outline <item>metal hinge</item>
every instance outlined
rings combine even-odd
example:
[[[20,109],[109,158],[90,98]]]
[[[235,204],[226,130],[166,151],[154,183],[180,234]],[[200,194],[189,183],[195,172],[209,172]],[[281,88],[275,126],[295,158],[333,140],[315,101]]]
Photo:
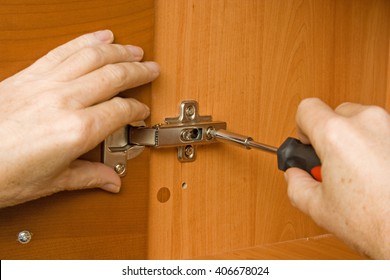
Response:
[[[164,124],[159,124],[152,127],[145,127],[145,123],[133,124],[122,128],[111,135],[104,141],[103,158],[103,162],[113,168],[121,176],[126,175],[127,167],[127,160],[131,159],[141,154],[146,146],[156,148],[167,148],[176,147],[179,161],[184,162],[193,162],[196,158],[196,145],[200,145],[216,143],[217,141],[211,132],[222,129],[226,129],[226,122],[213,122],[211,116],[200,116],[198,104],[195,100],[188,100],[181,103],[179,111],[179,116],[172,118],[166,118]]]

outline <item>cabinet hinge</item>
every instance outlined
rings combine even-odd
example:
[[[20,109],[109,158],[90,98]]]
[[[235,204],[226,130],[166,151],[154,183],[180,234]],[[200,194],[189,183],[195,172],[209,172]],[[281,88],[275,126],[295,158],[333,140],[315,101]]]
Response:
[[[160,148],[168,148],[177,147],[177,158],[182,162],[193,162],[196,158],[196,146],[199,145],[217,143],[211,132],[222,129],[226,129],[226,122],[213,122],[211,116],[203,116],[199,115],[199,107],[197,101],[192,100],[182,101],[179,110],[179,116],[171,118],[165,118],[165,123],[155,125],[152,127],[145,127],[145,123],[141,123],[130,125],[123,127],[105,139],[103,146],[103,162],[114,169],[120,176],[126,175],[127,167],[127,160],[131,159],[141,154],[145,147]]]

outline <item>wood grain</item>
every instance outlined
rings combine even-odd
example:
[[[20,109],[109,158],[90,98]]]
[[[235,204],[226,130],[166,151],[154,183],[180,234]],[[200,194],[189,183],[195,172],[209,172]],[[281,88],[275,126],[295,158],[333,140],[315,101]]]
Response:
[[[161,0],[156,2],[155,58],[161,65],[162,75],[152,88],[152,123],[159,123],[167,116],[176,116],[180,100],[193,99],[199,101],[201,114],[211,114],[215,120],[227,121],[229,130],[248,135],[262,142],[277,146],[288,136],[295,134],[295,113],[298,102],[307,97],[318,96],[333,106],[345,101],[384,106],[386,98],[387,68],[389,44],[390,6],[388,1],[282,0],[250,1],[221,0],[217,1],[199,0],[195,1]],[[326,232],[289,204],[282,172],[276,169],[276,159],[273,155],[221,145],[199,148],[197,162],[182,164],[177,161],[174,149],[153,151],[151,158],[151,188],[149,206],[149,258],[189,258],[205,256],[319,235]],[[157,201],[157,193],[162,188],[169,188],[171,196],[167,203]],[[183,182],[187,183],[188,189],[180,188]]]
[[[130,162],[128,175],[123,181],[123,186],[120,194],[116,195],[97,190],[62,193],[25,204],[0,210],[0,259],[145,259],[147,254],[148,196],[149,171],[148,167],[149,153],[145,152],[141,157]],[[115,35],[115,43],[140,45],[145,50],[145,59],[152,59],[154,15],[154,0],[109,1],[99,0],[88,1],[58,0],[41,0],[35,1],[23,0],[11,0],[0,3],[0,81],[24,68],[53,48],[82,34],[102,29],[111,29]],[[150,86],[145,86],[140,88],[128,91],[122,94],[133,96],[147,103],[150,103]],[[33,240],[27,245],[19,244],[16,240],[17,233],[22,230],[30,230],[33,234]]]
[[[287,259],[308,260],[312,259],[319,260],[343,259],[352,260],[358,260],[367,259],[366,257],[357,253],[352,250],[342,242],[333,236],[328,234],[312,238],[300,239],[278,243],[264,245],[262,246],[229,252],[217,255],[201,257],[197,259],[210,259],[219,260],[223,259],[258,260],[282,260]]]
[[[386,99],[385,108],[390,114],[390,54],[388,57],[387,78],[387,82]],[[390,44],[389,46],[389,55],[390,53]]]
[[[152,58],[153,46],[156,60],[161,64],[162,74],[153,87],[151,96],[149,85],[125,93],[152,105],[152,123],[159,123],[166,117],[177,115],[179,102],[184,99],[195,99],[199,102],[201,114],[211,114],[215,120],[227,121],[229,130],[253,136],[257,140],[277,146],[288,136],[295,133],[294,113],[301,99],[317,95],[333,106],[345,101],[382,105],[389,104],[389,49],[390,5],[387,1],[351,0],[342,1],[332,0],[212,0],[149,0],[113,1],[95,0],[5,0],[0,6],[0,81],[19,71],[56,46],[84,33],[108,28],[114,31],[117,43],[128,43],[143,46],[147,60]],[[96,190],[62,193],[18,206],[0,210],[0,259],[175,259],[179,258],[250,259],[307,259],[326,258],[354,259],[360,257],[334,238],[308,239],[326,232],[289,204],[282,173],[276,170],[275,156],[221,145],[199,147],[196,163],[181,164],[177,161],[175,149],[155,150],[129,162],[129,175],[124,179],[121,194],[115,195]],[[20,230],[29,230],[34,234],[32,242],[23,246],[15,240]],[[183,181],[189,186],[182,190]]]

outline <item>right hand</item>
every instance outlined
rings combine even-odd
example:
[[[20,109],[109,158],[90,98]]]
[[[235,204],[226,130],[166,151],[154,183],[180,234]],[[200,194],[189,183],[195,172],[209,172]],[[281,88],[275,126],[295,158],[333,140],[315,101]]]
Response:
[[[315,181],[308,173],[296,168],[286,170],[286,179],[288,183],[288,193],[292,204],[313,218],[316,223],[330,231],[361,252],[373,258],[390,258],[390,115],[383,109],[378,107],[347,103],[342,104],[334,110],[318,99],[313,98],[302,101],[299,106],[297,114],[297,124],[301,141],[305,143],[311,143],[315,149],[322,163],[322,183]]]

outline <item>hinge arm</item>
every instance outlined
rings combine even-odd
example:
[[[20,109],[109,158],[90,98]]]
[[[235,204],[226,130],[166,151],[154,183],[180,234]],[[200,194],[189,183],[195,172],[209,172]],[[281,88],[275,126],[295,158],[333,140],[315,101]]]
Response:
[[[164,124],[156,125],[152,127],[138,126],[127,126],[122,128],[111,135],[104,141],[103,156],[103,162],[112,167],[121,176],[126,175],[127,165],[127,160],[138,156],[143,150],[145,146],[156,148],[164,148],[177,147],[178,151],[178,159],[182,162],[188,162],[196,160],[196,145],[216,143],[217,141],[210,132],[222,129],[226,129],[226,122],[213,122],[211,116],[200,116],[198,112],[198,102],[191,100],[180,103],[179,116],[174,118],[166,118]]]

